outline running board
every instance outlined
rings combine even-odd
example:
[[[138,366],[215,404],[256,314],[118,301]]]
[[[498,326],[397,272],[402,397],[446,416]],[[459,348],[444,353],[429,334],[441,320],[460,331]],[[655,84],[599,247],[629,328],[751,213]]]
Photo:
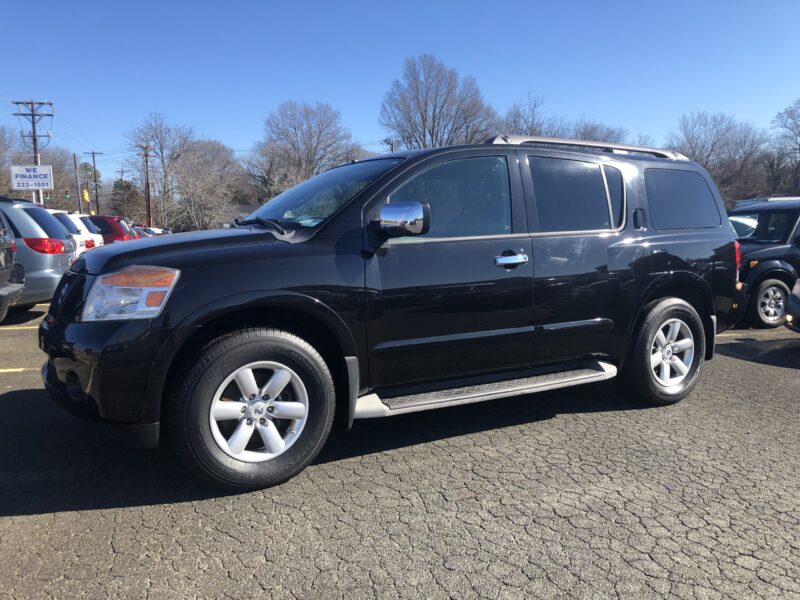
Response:
[[[485,384],[468,386],[383,399],[374,393],[359,397],[356,401],[354,415],[355,419],[382,417],[490,400],[545,391],[600,381],[612,378],[617,375],[617,368],[613,364],[596,361],[584,363],[583,368]]]

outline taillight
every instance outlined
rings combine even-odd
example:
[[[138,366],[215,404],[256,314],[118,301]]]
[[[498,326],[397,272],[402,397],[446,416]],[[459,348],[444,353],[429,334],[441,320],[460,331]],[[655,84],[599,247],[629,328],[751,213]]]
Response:
[[[87,239],[85,243],[85,245],[86,249],[90,249],[95,247],[95,243],[94,240],[90,239]]]
[[[45,254],[60,254],[66,252],[66,248],[63,240],[51,238],[22,238],[25,244],[34,251]]]
[[[14,238],[11,243],[11,248],[12,254],[16,252],[17,248],[16,240]]]
[[[742,264],[741,248],[740,244],[738,240],[734,240],[735,257],[737,276],[739,272]]]

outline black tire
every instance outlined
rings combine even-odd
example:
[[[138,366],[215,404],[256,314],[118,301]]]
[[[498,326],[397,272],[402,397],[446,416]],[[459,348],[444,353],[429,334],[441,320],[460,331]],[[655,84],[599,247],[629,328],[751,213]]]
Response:
[[[328,367],[318,352],[309,344],[295,335],[275,329],[244,329],[222,336],[206,346],[186,376],[176,396],[170,402],[168,417],[168,431],[176,454],[191,471],[208,483],[231,491],[242,491],[267,487],[284,482],[305,468],[318,454],[328,437],[332,426],[335,409],[334,384]],[[217,390],[229,375],[241,367],[257,361],[272,361],[286,366],[300,378],[308,396],[308,411],[304,426],[294,443],[282,453],[264,462],[243,462],[227,454],[215,440],[209,421],[211,403]]]
[[[767,279],[760,283],[750,301],[750,321],[752,325],[762,328],[775,328],[783,325],[785,321],[787,304],[790,293],[789,287],[782,281],[777,279]],[[762,312],[761,305],[761,298],[771,289],[782,294],[780,305],[780,314],[779,318],[769,318]]]
[[[626,387],[645,403],[660,406],[674,404],[685,398],[695,386],[701,373],[705,352],[705,336],[702,320],[693,306],[683,300],[676,298],[666,298],[652,303],[646,307],[643,320],[636,334],[629,359],[624,368],[623,377]],[[675,319],[681,321],[688,327],[693,338],[692,361],[683,379],[675,385],[665,385],[660,382],[651,364],[651,356],[654,352],[657,334],[666,323]],[[668,376],[675,372],[668,369]]]

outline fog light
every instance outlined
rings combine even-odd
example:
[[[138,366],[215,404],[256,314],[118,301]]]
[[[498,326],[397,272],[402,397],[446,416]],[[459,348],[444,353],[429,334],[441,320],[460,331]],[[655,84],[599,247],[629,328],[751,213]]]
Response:
[[[793,316],[791,315],[786,315],[786,320],[788,323],[792,323],[793,321]]]

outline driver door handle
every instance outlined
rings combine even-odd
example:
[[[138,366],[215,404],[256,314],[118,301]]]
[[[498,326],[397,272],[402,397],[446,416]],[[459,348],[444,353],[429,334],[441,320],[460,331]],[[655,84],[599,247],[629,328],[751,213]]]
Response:
[[[514,267],[519,265],[528,263],[529,259],[528,255],[524,253],[518,254],[511,252],[495,257],[495,265],[498,267]]]

